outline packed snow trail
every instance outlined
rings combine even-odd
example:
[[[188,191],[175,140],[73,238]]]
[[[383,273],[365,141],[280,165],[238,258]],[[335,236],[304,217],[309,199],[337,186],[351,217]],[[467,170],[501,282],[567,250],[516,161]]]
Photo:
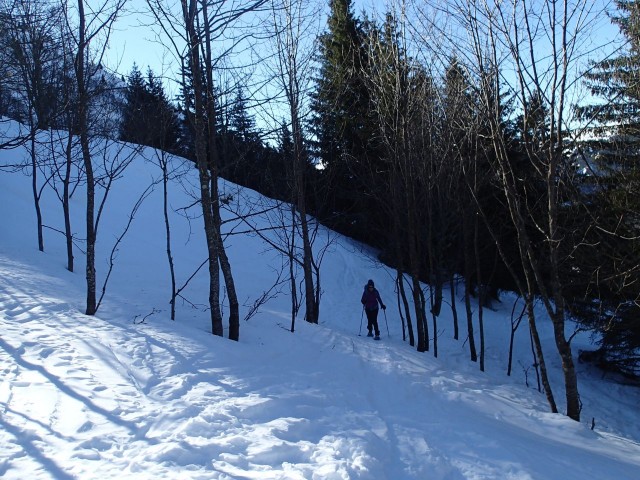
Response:
[[[390,479],[547,478],[551,461],[558,478],[630,478],[640,465],[639,447],[624,443],[616,454],[599,452],[603,437],[561,416],[523,411],[518,389],[496,385],[491,388],[469,376],[441,370],[435,361],[391,341],[377,342],[319,326],[300,324],[296,335],[272,324],[253,329],[246,343],[234,343],[165,321],[134,325],[129,318],[105,319],[82,315],[72,299],[77,295],[64,282],[0,255],[0,314],[2,333],[0,356],[3,459],[0,464],[0,474],[6,479],[31,478],[182,478],[205,479],[242,478]],[[556,438],[548,438],[548,424],[563,424]],[[537,444],[549,445],[543,452],[530,447]],[[580,464],[565,461],[570,458],[584,458]]]
[[[538,480],[635,479],[640,466],[640,392],[578,364],[584,423],[549,413],[543,394],[525,386],[532,359],[525,327],[517,333],[514,364],[520,368],[510,378],[505,375],[512,296],[504,294],[505,303],[485,312],[487,368],[483,374],[468,358],[467,342],[452,340],[450,312],[445,309],[439,321],[439,358],[404,344],[394,297],[395,272],[376,261],[374,251],[320,227],[314,245],[323,250],[320,326],[298,320],[295,333],[290,333],[290,297],[277,291],[252,319],[241,323],[240,343],[212,336],[207,301],[209,279],[203,270],[189,281],[175,323],[168,319],[169,276],[167,271],[162,189],[156,189],[145,201],[119,249],[105,299],[95,318],[82,315],[85,293],[83,255],[76,249],[76,273],[67,272],[60,201],[50,188],[43,190],[41,205],[46,224],[45,253],[37,252],[31,181],[27,175],[0,172],[0,396],[0,476],[4,479],[143,479],[481,480],[498,479]],[[169,185],[170,216],[177,278],[184,282],[206,258],[205,241],[197,212],[197,174],[178,158],[183,177]],[[110,250],[139,195],[159,173],[151,149],[145,149],[113,186],[102,214],[96,263],[102,281]],[[243,313],[276,282],[284,259],[254,235],[237,234],[226,239]],[[381,342],[357,335],[362,313],[360,301],[363,284],[373,277],[388,308],[389,338],[380,314]],[[220,181],[220,190],[239,211],[266,210],[275,204],[254,192]],[[562,375],[549,324],[541,314],[540,330],[557,399],[561,403]],[[84,212],[82,185],[72,200],[72,226],[82,231]],[[0,151],[0,166],[18,163],[22,150]],[[267,218],[248,216],[258,229],[276,234]],[[591,346],[588,335],[577,335],[573,349]],[[240,230],[225,211],[228,231]],[[590,417],[596,417],[597,429],[590,431]]]

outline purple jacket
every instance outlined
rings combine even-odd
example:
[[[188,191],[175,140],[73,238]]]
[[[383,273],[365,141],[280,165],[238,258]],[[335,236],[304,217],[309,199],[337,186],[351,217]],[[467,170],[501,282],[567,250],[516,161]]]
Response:
[[[378,302],[384,309],[384,305],[382,301],[379,293],[377,289],[369,290],[366,286],[361,299],[361,302],[364,306],[366,310],[378,310]]]

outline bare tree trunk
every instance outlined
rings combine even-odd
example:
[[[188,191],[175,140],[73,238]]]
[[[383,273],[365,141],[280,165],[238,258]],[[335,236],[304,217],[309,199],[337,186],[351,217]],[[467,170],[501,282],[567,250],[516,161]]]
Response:
[[[170,308],[170,316],[171,320],[175,320],[177,291],[175,271],[172,249],[171,234],[171,227],[169,217],[168,184],[169,180],[168,175],[168,163],[167,154],[161,151],[159,159],[162,172],[163,196],[163,215],[165,227],[166,245],[166,251],[171,283]]]
[[[459,326],[457,309],[456,304],[456,286],[455,273],[451,273],[449,282],[450,288],[450,298],[454,329],[454,339],[457,340],[459,339]]]
[[[410,315],[408,303],[406,297],[404,290],[403,279],[403,273],[399,266],[396,270],[396,286],[398,310],[400,316],[402,327],[403,341],[406,341],[407,334],[406,330],[405,321],[405,314]],[[407,317],[409,323],[410,325],[410,316]],[[413,342],[409,344],[413,347]],[[412,337],[412,333],[410,336]]]
[[[198,170],[204,227],[208,253],[209,281],[209,302],[211,315],[212,333],[218,336],[224,336],[219,296],[220,283],[219,272],[219,244],[217,239],[215,221],[212,207],[213,199],[211,188],[211,178],[207,148],[207,126],[205,122],[205,112],[206,108],[205,87],[199,74],[202,70],[200,59],[200,52],[202,45],[202,40],[196,28],[196,19],[198,11],[197,0],[181,0],[186,31],[187,48],[193,75],[193,88],[195,113],[192,118],[195,132],[195,147],[196,161]],[[190,105],[187,105],[186,111],[190,111]]]
[[[73,163],[72,160],[73,135],[71,129],[69,129],[65,150],[65,173],[63,179],[63,196],[62,200],[64,221],[65,225],[65,239],[67,255],[67,268],[70,272],[74,272],[73,238],[73,234],[71,225],[70,206],[70,193],[71,171]]]
[[[32,191],[36,213],[38,245],[39,251],[44,252],[44,247],[43,228],[41,207],[40,206],[40,195],[38,185],[38,162],[36,148],[36,131],[34,123],[33,113],[30,113],[31,120],[30,133],[30,150],[32,178]]]
[[[312,252],[306,207],[305,188],[305,175],[306,157],[304,153],[304,144],[300,121],[299,93],[297,89],[297,64],[289,65],[288,76],[289,106],[292,125],[293,149],[293,160],[294,166],[293,170],[297,211],[299,215],[302,236],[303,256],[303,269],[306,311],[305,316],[306,322],[318,324],[318,307],[315,301],[312,265]]]
[[[411,318],[411,312],[406,293],[404,286],[404,273],[400,280],[399,285],[401,293],[401,297],[407,321],[407,327],[409,338],[409,342],[410,346],[415,346],[416,342]]]
[[[86,278],[87,288],[86,315],[94,315],[98,309],[96,279],[96,249],[97,231],[100,214],[100,210],[96,212],[95,201],[95,192],[97,180],[94,175],[93,162],[90,146],[89,111],[91,96],[89,85],[92,76],[90,72],[94,68],[89,59],[89,44],[96,41],[98,34],[102,32],[106,35],[105,43],[102,45],[103,53],[108,41],[108,35],[122,7],[125,0],[115,0],[112,5],[106,0],[97,8],[93,10],[94,15],[88,23],[85,15],[84,0],[78,0],[78,26],[77,49],[74,63],[77,87],[77,98],[75,127],[72,132],[79,136],[81,152],[86,184]],[[100,208],[104,207],[109,187],[107,186]],[[114,178],[112,175],[108,181],[109,186]],[[88,31],[87,27],[93,27],[93,31]]]
[[[86,226],[86,282],[87,286],[86,315],[95,315],[97,306],[96,290],[95,247],[96,243],[95,222],[95,181],[93,171],[93,167],[89,145],[88,120],[88,94],[85,76],[86,48],[86,24],[83,0],[78,0],[79,25],[78,30],[78,48],[75,65],[76,69],[76,78],[78,89],[78,97],[77,132],[80,138],[80,143],[86,179],[86,216],[85,220]]]
[[[474,239],[473,243],[474,247],[476,270],[477,297],[478,313],[478,319],[480,342],[480,370],[484,372],[485,370],[485,345],[484,322],[483,312],[485,297],[485,289],[483,284],[482,271],[480,265],[480,257],[478,231],[479,227],[478,216],[474,214]]]
[[[304,161],[302,135],[298,119],[297,106],[292,105],[291,109],[292,119],[294,119],[293,135],[294,147],[294,162],[297,166],[295,177],[297,196],[297,209],[299,214],[302,234],[303,252],[303,270],[305,290],[306,321],[312,323],[318,324],[318,309],[315,302],[313,274],[312,267],[312,251],[310,242],[308,220],[306,210],[306,205],[304,183]]]
[[[319,320],[319,297],[320,287],[318,274],[314,282],[314,256],[307,212],[305,183],[308,159],[304,144],[302,101],[306,83],[310,80],[307,73],[309,59],[303,59],[304,55],[301,46],[301,35],[306,29],[306,24],[310,18],[304,17],[310,13],[304,11],[304,3],[297,0],[287,0],[280,2],[273,2],[272,6],[274,34],[276,44],[277,64],[275,72],[278,81],[283,90],[288,109],[292,140],[291,176],[292,202],[299,217],[302,247],[302,263],[305,303],[305,321],[316,324]]]
[[[400,193],[402,187],[398,185],[400,176],[397,170],[397,165],[393,165],[391,173],[391,190],[392,218],[394,219],[392,236],[396,259],[397,279],[398,290],[403,311],[406,318],[410,346],[416,346],[416,342],[413,328],[412,315],[405,287],[405,267],[402,228],[399,218],[402,218],[401,212],[405,210],[402,206],[403,197]],[[416,318],[416,323],[420,320]]]
[[[237,298],[237,294],[231,268],[231,264],[227,255],[220,232],[220,225],[221,223],[218,211],[218,228],[217,226],[219,241],[220,265],[227,290],[227,293],[229,297],[229,339],[237,341],[239,340],[239,332],[240,328],[239,317],[239,303]]]
[[[478,361],[473,323],[473,313],[471,305],[472,287],[471,288],[472,268],[472,261],[470,249],[472,248],[469,241],[470,234],[469,227],[468,213],[462,212],[462,219],[463,240],[462,244],[464,261],[465,281],[465,290],[464,294],[467,324],[467,331],[471,361],[476,362]]]
[[[534,346],[538,364],[540,368],[540,373],[544,391],[546,395],[550,408],[553,413],[558,413],[557,406],[552,391],[550,383],[548,378],[546,364],[539,335],[536,324],[532,296],[528,295],[525,299],[526,303],[526,309],[529,322],[530,331],[532,342]]]
[[[533,364],[535,371],[536,375],[537,387],[538,391],[542,392],[543,386],[541,379],[541,373],[540,365],[536,351],[537,353],[534,337],[530,330],[530,343],[533,360]],[[557,410],[557,408],[554,412],[555,405],[555,401],[552,395],[549,403],[554,414]],[[545,391],[548,397],[550,390],[546,390],[546,386],[545,385]],[[546,370],[543,370],[543,379],[546,374]],[[526,304],[525,307],[526,310]]]
[[[224,332],[222,312],[222,306],[220,300],[220,262],[222,241],[221,239],[219,215],[218,164],[215,120],[216,116],[213,82],[209,18],[207,8],[207,2],[201,2],[204,34],[204,45],[201,37],[198,37],[198,54],[203,56],[203,64],[199,63],[192,73],[193,77],[199,76],[200,72],[204,70],[206,80],[198,83],[204,104],[202,108],[206,116],[202,118],[203,139],[206,168],[208,172],[209,191],[202,198],[207,207],[207,213],[210,217],[208,222],[207,243],[212,242],[210,266],[212,302],[209,307],[215,311],[216,335],[223,336]],[[195,22],[199,22],[198,17]]]
[[[76,123],[75,116],[78,110],[73,108],[74,87],[72,78],[65,76],[62,81],[62,90],[64,109],[60,113],[66,125],[67,133],[64,143],[64,173],[61,177],[63,188],[62,196],[61,200],[62,204],[65,227],[65,236],[67,263],[67,268],[70,272],[74,272],[74,255],[73,251],[74,243],[71,219],[71,210],[70,201],[73,193],[71,176],[74,165],[74,131]],[[73,48],[63,32],[61,33],[63,54],[63,71],[69,71],[74,60],[73,55]],[[55,149],[53,138],[53,131],[51,131],[51,148],[52,156]],[[61,31],[64,32],[64,27],[60,26]]]
[[[411,176],[407,181],[405,192],[405,200],[407,207],[408,223],[406,231],[409,254],[409,268],[412,284],[412,290],[414,306],[416,317],[418,338],[417,347],[417,351],[422,352],[429,351],[429,333],[424,304],[421,299],[421,295],[422,291],[419,279],[420,263],[418,254],[416,225],[417,223],[417,206],[413,193],[412,180]]]
[[[291,332],[295,332],[295,322],[299,309],[297,284],[296,283],[296,277],[295,270],[296,272],[295,250],[296,228],[296,216],[294,204],[291,202],[291,234],[289,246],[289,253],[288,257],[289,267],[290,289],[291,297]]]
[[[207,2],[202,2],[205,28],[205,68],[207,81],[206,92],[206,105],[208,128],[208,141],[209,169],[211,173],[211,203],[214,241],[217,245],[217,260],[222,271],[229,298],[229,339],[239,341],[239,305],[230,263],[225,249],[221,231],[220,205],[219,201],[218,182],[219,161],[217,148],[216,115],[213,73],[213,61],[211,47],[211,28]]]
[[[424,310],[424,305],[422,292],[420,283],[416,274],[411,274],[412,284],[412,291],[417,327],[418,336],[417,351],[422,352],[429,351],[429,339],[428,324],[426,320],[426,316]]]
[[[53,101],[45,90],[52,80],[44,77],[48,66],[50,70],[54,62],[58,38],[53,33],[54,25],[59,22],[58,11],[34,1],[21,0],[20,2],[13,0],[3,4],[2,28],[3,70],[2,84],[3,90],[12,91],[9,95],[19,97],[26,111],[26,120],[29,131],[27,144],[30,155],[30,163],[32,194],[36,216],[36,227],[38,247],[39,251],[44,252],[43,220],[40,202],[42,192],[50,179],[39,179],[44,166],[37,151],[37,131],[49,128]]]
[[[439,294],[433,291],[439,292],[440,298],[440,303],[442,298],[442,284],[434,286],[430,284],[429,286],[431,302],[430,303],[431,308],[430,309],[432,315],[433,337],[433,351],[434,357],[438,357],[438,334],[437,325],[438,311],[436,308],[436,302],[432,299]]]
[[[427,252],[429,267],[429,273],[430,311],[432,316],[433,334],[433,351],[434,357],[438,357],[438,338],[437,319],[441,312],[443,296],[443,289],[442,280],[440,272],[440,268],[436,259],[437,242],[434,236],[434,222],[431,205],[427,207],[427,213],[429,229],[427,236]]]
[[[517,300],[513,305],[511,316],[511,325],[509,346],[508,361],[507,375],[510,376],[512,371],[513,355],[515,334],[521,322],[526,310],[526,305],[516,320],[514,320],[514,315],[515,309],[517,305]]]
[[[503,246],[493,230],[485,214],[481,207],[477,202],[478,210],[484,221],[485,225],[495,242],[499,254],[517,287],[518,291],[525,301],[525,310],[527,315],[532,345],[534,351],[538,358],[538,364],[535,369],[537,373],[540,366],[540,373],[542,377],[542,382],[544,390],[550,409],[553,413],[557,413],[557,408],[551,386],[548,380],[545,362],[540,339],[537,328],[535,313],[533,307],[533,300],[534,296],[530,289],[523,284],[519,276],[513,269],[504,251]]]

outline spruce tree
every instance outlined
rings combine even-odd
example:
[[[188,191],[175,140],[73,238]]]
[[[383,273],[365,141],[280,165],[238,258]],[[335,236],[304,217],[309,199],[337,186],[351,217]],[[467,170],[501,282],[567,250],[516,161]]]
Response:
[[[325,212],[318,212],[332,227],[355,236],[366,239],[369,230],[366,220],[366,212],[373,209],[359,194],[366,186],[365,172],[371,170],[366,162],[371,150],[369,142],[372,137],[369,119],[369,98],[364,79],[367,64],[364,46],[364,34],[362,26],[352,13],[352,0],[331,0],[327,32],[319,37],[319,67],[315,91],[312,95],[313,118],[311,128],[316,140],[314,147],[317,160],[323,167],[322,175],[327,193],[324,204]]]
[[[628,48],[621,55],[597,62],[586,76],[593,95],[603,100],[596,104],[581,106],[577,110],[582,119],[596,125],[589,130],[588,139],[581,142],[579,155],[585,174],[580,192],[585,198],[580,212],[570,212],[568,221],[578,219],[598,226],[588,231],[580,245],[598,245],[597,249],[582,249],[575,253],[579,263],[579,272],[598,273],[587,278],[574,271],[568,272],[575,285],[572,302],[573,314],[601,333],[598,360],[602,365],[634,375],[640,375],[640,325],[637,320],[640,316],[640,264],[640,140],[640,2],[633,0],[617,0],[619,15],[612,18],[628,41]]]
[[[353,142],[353,129],[349,118],[353,112],[357,100],[356,85],[361,68],[359,48],[362,42],[361,30],[351,10],[351,0],[330,0],[331,13],[328,20],[328,31],[319,38],[320,69],[312,107],[315,113],[314,130],[318,140],[317,145],[320,157],[325,166],[332,168],[345,160],[341,156],[351,153],[349,144]]]
[[[248,141],[253,139],[253,136],[255,128],[255,120],[249,115],[248,110],[247,100],[245,97],[244,89],[240,86],[237,90],[233,104],[230,109],[230,128],[238,134],[242,140]]]
[[[135,63],[127,79],[127,84],[125,92],[125,106],[122,115],[122,120],[120,132],[120,136],[121,140],[134,143],[147,144],[146,136],[148,119],[146,118],[146,110],[149,103],[149,96],[144,77]]]
[[[224,138],[223,153],[221,157],[221,163],[224,167],[221,171],[222,176],[240,184],[257,188],[256,184],[262,176],[258,158],[259,154],[258,144],[254,130],[255,126],[255,121],[249,114],[243,88],[239,87],[231,105],[228,109],[228,129]]]
[[[126,103],[122,113],[122,120],[120,130],[120,138],[125,141],[145,145],[175,153],[178,149],[179,133],[179,124],[176,109],[167,98],[161,81],[154,75],[153,71],[149,68],[145,79],[135,63],[127,80],[127,86],[125,96]]]
[[[149,145],[156,148],[175,153],[178,149],[179,133],[179,124],[176,109],[168,99],[161,81],[154,75],[153,71],[149,68],[147,74],[147,82],[146,86],[149,99],[148,111]]]

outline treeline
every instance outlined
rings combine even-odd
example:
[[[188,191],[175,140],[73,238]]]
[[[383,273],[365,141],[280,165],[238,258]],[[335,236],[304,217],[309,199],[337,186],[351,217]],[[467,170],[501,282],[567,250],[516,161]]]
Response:
[[[287,191],[285,160],[281,152],[288,140],[281,135],[291,135],[288,131],[280,132],[279,145],[273,146],[264,141],[265,134],[257,128],[254,117],[250,114],[247,100],[242,85],[230,91],[217,91],[215,125],[219,155],[219,172],[220,176],[235,183],[255,189],[270,197],[282,199]],[[149,67],[144,76],[136,64],[124,79],[121,91],[123,100],[119,138],[124,141],[154,147],[195,161],[194,134],[193,127],[184,111],[184,99],[192,89],[190,82],[183,86],[181,95],[175,100],[169,100],[161,81]],[[185,70],[186,79],[191,77],[191,71]]]
[[[290,263],[303,270],[302,296],[307,321],[318,322],[321,290],[318,258],[313,256],[310,215],[335,230],[379,248],[381,260],[395,268],[399,311],[410,345],[438,356],[438,320],[444,307],[452,309],[455,337],[466,340],[470,358],[484,370],[484,310],[499,300],[500,290],[515,291],[522,297],[540,380],[552,411],[558,410],[547,374],[534,305],[541,303],[553,324],[556,348],[563,364],[567,415],[580,418],[580,402],[567,319],[595,332],[601,349],[584,356],[597,359],[601,366],[636,377],[640,372],[640,189],[638,136],[640,7],[635,1],[619,1],[616,21],[628,42],[628,50],[585,64],[580,50],[601,19],[589,0],[540,3],[528,10],[468,1],[445,2],[437,11],[409,3],[409,10],[390,10],[383,18],[356,17],[351,0],[331,0],[326,30],[303,37],[317,12],[306,11],[299,2],[258,1],[241,11],[208,13],[206,2],[189,0],[175,17],[149,4],[158,24],[180,24],[188,48],[172,52],[183,63],[180,96],[170,100],[153,71],[135,68],[122,80],[103,71],[96,55],[86,65],[86,83],[78,80],[79,35],[69,36],[56,31],[69,12],[51,2],[4,2],[0,32],[3,78],[0,88],[0,113],[30,126],[32,132],[54,128],[79,134],[85,132],[154,147],[192,160],[200,175],[203,213],[211,272],[221,269],[227,289],[234,290],[221,237],[217,177],[222,177],[292,204],[299,243],[287,245]],[[272,23],[267,37],[275,40],[272,84],[278,85],[281,116],[269,125],[256,124],[257,92],[241,81],[224,90],[215,75],[218,64],[211,51],[216,37],[243,14],[266,12]],[[211,273],[212,330],[222,333],[218,293],[221,279]],[[598,101],[588,106],[572,101],[577,88],[587,89]],[[300,302],[292,272],[292,332]],[[230,337],[237,339],[237,303],[230,321]],[[459,297],[464,298],[464,312],[454,310]],[[84,148],[84,166],[91,166],[90,155]]]

